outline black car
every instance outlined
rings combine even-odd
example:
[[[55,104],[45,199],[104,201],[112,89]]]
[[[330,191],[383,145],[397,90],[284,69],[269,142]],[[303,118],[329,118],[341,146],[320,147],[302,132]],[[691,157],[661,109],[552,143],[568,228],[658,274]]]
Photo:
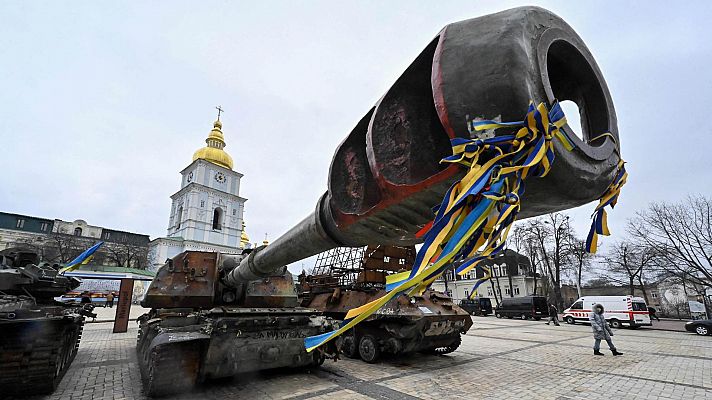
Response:
[[[712,319],[705,320],[696,320],[690,321],[685,324],[685,329],[690,332],[694,332],[700,335],[712,335]]]
[[[500,318],[504,317],[511,318],[517,317],[523,319],[532,318],[536,320],[549,316],[549,307],[545,296],[527,296],[523,297],[504,297],[495,311],[495,317]]]
[[[492,313],[493,310],[491,300],[488,298],[477,298],[473,299],[464,299],[460,301],[459,306],[469,313],[471,315],[482,316],[486,316]]]

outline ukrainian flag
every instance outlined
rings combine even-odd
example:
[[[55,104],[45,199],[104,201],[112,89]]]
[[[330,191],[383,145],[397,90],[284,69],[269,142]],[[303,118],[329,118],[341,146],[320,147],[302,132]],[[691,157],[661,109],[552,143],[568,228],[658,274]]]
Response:
[[[93,257],[94,253],[105,243],[102,240],[83,252],[73,260],[67,264],[59,272],[60,274],[72,271],[78,268],[82,265],[85,265],[89,263]]]

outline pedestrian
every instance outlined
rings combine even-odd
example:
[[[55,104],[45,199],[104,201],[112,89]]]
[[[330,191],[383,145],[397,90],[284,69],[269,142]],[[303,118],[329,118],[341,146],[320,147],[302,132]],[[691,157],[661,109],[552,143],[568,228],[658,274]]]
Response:
[[[84,291],[81,295],[80,305],[81,304],[91,304],[92,302],[90,294],[88,291]]]
[[[604,354],[600,352],[600,344],[601,340],[605,340],[607,343],[614,356],[622,355],[623,353],[618,352],[613,343],[611,337],[613,333],[609,325],[604,317],[604,307],[600,304],[595,304],[592,311],[589,315],[589,319],[595,340],[593,350],[594,348],[594,355],[598,355],[603,356]]]
[[[648,309],[651,321],[651,323],[653,319],[656,319],[657,321],[661,321],[660,320],[656,313],[656,309],[653,307],[648,307]]]
[[[547,323],[545,324],[549,325],[552,321],[553,322],[555,326],[560,326],[558,318],[558,311],[557,307],[553,304],[551,304],[549,308],[549,319]]]
[[[111,292],[106,296],[106,302],[109,308],[113,308],[114,294],[115,293]]]

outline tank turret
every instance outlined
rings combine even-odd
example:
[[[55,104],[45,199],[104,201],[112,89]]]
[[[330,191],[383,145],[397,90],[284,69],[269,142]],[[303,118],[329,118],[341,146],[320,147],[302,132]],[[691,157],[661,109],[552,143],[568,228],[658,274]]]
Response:
[[[296,307],[298,302],[295,284],[292,275],[284,266],[259,279],[230,285],[224,279],[244,258],[248,257],[251,250],[247,248],[243,254],[238,255],[209,252],[188,251],[166,261],[165,265],[158,270],[141,303],[144,308],[201,308],[206,309],[225,306],[254,307]]]
[[[53,298],[64,294],[79,286],[80,282],[77,278],[64,276],[58,273],[59,268],[57,265],[53,266],[48,263],[41,263],[36,252],[21,248],[9,248],[0,252],[0,292],[12,295],[26,295],[31,296],[41,302],[52,302]]]
[[[573,100],[580,109],[582,132],[576,132],[568,125],[564,126],[575,148],[569,152],[561,143],[554,143],[555,162],[545,178],[527,181],[519,219],[569,209],[598,199],[615,177],[620,159],[616,113],[607,85],[590,51],[572,28],[555,14],[538,7],[521,7],[448,25],[431,41],[385,94],[360,120],[336,150],[330,168],[327,192],[321,196],[314,212],[266,248],[258,248],[225,278],[226,283],[234,285],[269,275],[277,268],[339,246],[393,245],[406,246],[421,242],[416,235],[434,216],[432,207],[440,203],[445,192],[465,172],[458,165],[440,163],[441,159],[451,154],[450,139],[473,137],[467,122],[472,120],[519,121],[531,102],[551,105],[556,101]]]

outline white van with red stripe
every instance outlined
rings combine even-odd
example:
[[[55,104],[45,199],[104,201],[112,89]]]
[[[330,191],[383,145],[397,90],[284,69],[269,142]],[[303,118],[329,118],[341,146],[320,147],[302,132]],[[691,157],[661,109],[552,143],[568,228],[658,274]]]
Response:
[[[627,324],[633,328],[645,325],[652,325],[646,303],[644,299],[639,297],[635,297],[630,296],[586,296],[580,298],[564,311],[563,320],[570,324],[574,324],[577,322],[588,322],[590,313],[595,304],[602,304],[604,308],[604,317],[613,328],[620,328],[623,324]]]

